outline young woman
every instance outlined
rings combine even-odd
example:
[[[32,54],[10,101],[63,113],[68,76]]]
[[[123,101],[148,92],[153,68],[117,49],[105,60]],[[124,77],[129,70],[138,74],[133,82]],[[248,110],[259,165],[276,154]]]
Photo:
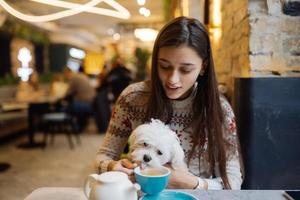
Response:
[[[180,17],[173,20],[163,27],[156,39],[153,50],[151,76],[151,81],[132,84],[123,91],[117,102],[113,111],[109,127],[101,147],[97,155],[97,165],[99,173],[109,170],[123,171],[129,175],[133,172],[134,164],[126,159],[120,159],[121,154],[133,129],[152,118],[159,119],[165,122],[177,133],[185,153],[188,170],[182,169],[171,169],[171,175],[168,188],[201,189],[240,189],[242,182],[243,171],[233,111],[226,99],[218,93],[213,61],[208,33],[202,24],[195,19]]]

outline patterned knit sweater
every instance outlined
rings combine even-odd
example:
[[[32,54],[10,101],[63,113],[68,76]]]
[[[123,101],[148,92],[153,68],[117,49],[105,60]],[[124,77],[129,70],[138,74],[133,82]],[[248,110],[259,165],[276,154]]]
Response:
[[[119,160],[124,148],[131,133],[138,125],[144,123],[143,119],[145,118],[147,103],[150,93],[149,86],[144,82],[129,85],[121,94],[112,112],[112,116],[110,122],[105,138],[97,154],[97,163],[100,173],[107,171],[108,163],[112,160]],[[224,97],[220,97],[224,116],[223,135],[227,149],[227,162],[226,169],[230,185],[232,189],[240,189],[242,178],[240,167],[237,140],[235,118],[231,107]],[[190,96],[183,100],[172,100],[173,110],[173,116],[169,125],[172,130],[176,132],[179,138],[186,157],[187,158],[192,147],[191,133],[192,133],[191,125],[192,115],[192,103],[195,96],[195,91],[193,91]],[[191,173],[199,177],[199,182],[202,183],[204,178],[208,184],[208,189],[223,189],[222,179],[219,176],[218,163],[216,163],[214,172],[210,172],[208,163],[207,140],[203,149],[197,151],[192,158],[188,167]],[[215,176],[211,177],[213,173]]]

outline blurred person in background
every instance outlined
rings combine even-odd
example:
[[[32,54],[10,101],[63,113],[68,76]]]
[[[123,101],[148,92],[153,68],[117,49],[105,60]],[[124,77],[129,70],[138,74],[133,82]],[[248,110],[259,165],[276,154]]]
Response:
[[[76,73],[69,68],[67,66],[64,70],[64,75],[65,77],[68,81],[68,88],[65,96],[64,99],[68,102],[67,111],[77,118],[79,127],[79,131],[81,131],[86,127],[88,120],[89,117],[92,112],[92,103],[96,95],[96,93],[95,89],[91,84],[89,78],[86,74],[80,72]]]
[[[111,70],[107,72],[107,73],[104,77],[100,86],[97,90],[98,91],[102,90],[102,88],[108,88],[110,89],[112,94],[111,99],[111,100],[114,104],[120,94],[129,84],[132,80],[132,75],[130,70],[125,66],[123,61],[121,57],[117,56],[112,64],[112,66]]]
[[[99,79],[99,83],[101,83],[97,89],[97,95],[94,102],[95,118],[98,130],[98,132],[102,133],[106,131],[109,121],[111,115],[111,111],[112,107],[123,90],[129,85],[132,80],[132,76],[131,72],[124,64],[123,60],[117,55],[112,64],[112,69],[103,75],[99,76],[100,80]]]
[[[50,85],[50,96],[54,98],[55,99],[59,99],[63,98],[66,94],[68,88],[68,84],[66,83],[65,83],[63,75],[57,73],[53,75],[53,78]]]

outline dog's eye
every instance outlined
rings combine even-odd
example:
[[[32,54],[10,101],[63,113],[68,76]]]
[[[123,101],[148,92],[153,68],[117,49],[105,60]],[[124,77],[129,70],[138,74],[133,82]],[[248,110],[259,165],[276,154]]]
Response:
[[[148,145],[145,141],[143,144],[146,148]]]
[[[158,155],[163,155],[163,154],[159,149],[157,152]]]

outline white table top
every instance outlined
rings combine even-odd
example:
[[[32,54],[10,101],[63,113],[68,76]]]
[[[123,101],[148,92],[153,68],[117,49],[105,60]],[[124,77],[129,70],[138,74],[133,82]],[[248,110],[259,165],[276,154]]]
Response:
[[[284,190],[231,190],[233,191],[227,190],[211,190],[207,191],[203,190],[180,190],[193,195],[201,200],[242,200],[251,200],[255,199],[260,200],[260,199],[267,200],[288,200],[283,196]],[[82,188],[62,187],[43,187],[35,190],[28,196],[24,199],[27,200],[83,200],[87,200],[83,192]]]
[[[71,200],[85,200],[87,199],[84,194],[82,188],[62,187],[42,187],[35,190],[28,196],[23,200],[27,200]]]

